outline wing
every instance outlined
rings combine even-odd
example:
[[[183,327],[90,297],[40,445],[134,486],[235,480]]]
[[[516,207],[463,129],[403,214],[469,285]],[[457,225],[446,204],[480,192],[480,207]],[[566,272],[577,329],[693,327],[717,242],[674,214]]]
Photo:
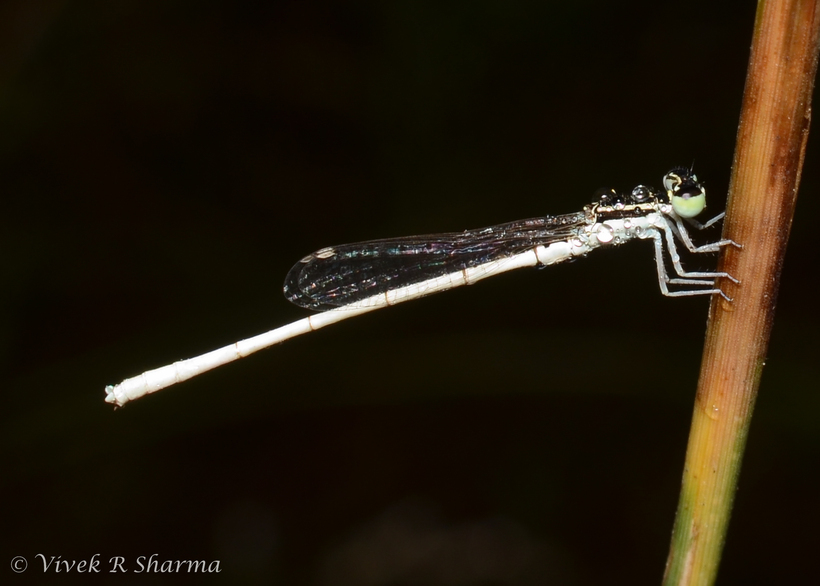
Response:
[[[583,212],[558,216],[550,216],[517,221],[490,227],[462,232],[415,236],[369,241],[324,248],[302,259],[288,273],[284,287],[285,297],[294,304],[310,309],[322,311],[346,305],[395,289],[514,255],[537,246],[568,239],[577,234],[577,228],[586,222]]]

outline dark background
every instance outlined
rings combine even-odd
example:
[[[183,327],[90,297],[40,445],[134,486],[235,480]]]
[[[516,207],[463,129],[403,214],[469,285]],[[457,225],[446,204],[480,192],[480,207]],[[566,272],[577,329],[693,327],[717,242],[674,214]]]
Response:
[[[542,271],[523,271],[342,323],[230,365],[115,411],[103,401],[105,384],[280,326],[308,314],[284,300],[280,285],[293,262],[323,246],[373,238],[462,229],[581,209],[597,188],[657,184],[668,167],[693,163],[709,189],[710,213],[724,207],[756,5],[752,2],[679,2],[402,1],[15,1],[0,8],[0,271],[0,376],[4,583],[45,582],[36,553],[72,559],[121,555],[133,571],[137,555],[222,561],[219,576],[100,574],[100,583],[165,584],[410,585],[659,584],[663,572],[679,489],[708,304],[704,298],[668,299],[659,295],[650,245],[636,244]],[[820,409],[817,280],[818,153],[812,140],[809,148],[773,335],[720,575],[720,584],[798,583],[815,574],[820,520]],[[8,564],[18,554],[30,561],[26,574],[12,574]],[[85,576],[59,574],[53,583],[87,583]],[[705,269],[713,260],[689,259]]]

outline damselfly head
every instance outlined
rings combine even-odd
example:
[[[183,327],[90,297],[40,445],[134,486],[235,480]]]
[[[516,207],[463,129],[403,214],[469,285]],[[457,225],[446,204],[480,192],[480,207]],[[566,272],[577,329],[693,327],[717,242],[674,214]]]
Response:
[[[698,180],[696,175],[689,169],[683,168],[676,168],[667,173],[663,181],[664,187],[675,212],[681,217],[690,218],[694,217],[701,213],[705,207],[705,188]]]

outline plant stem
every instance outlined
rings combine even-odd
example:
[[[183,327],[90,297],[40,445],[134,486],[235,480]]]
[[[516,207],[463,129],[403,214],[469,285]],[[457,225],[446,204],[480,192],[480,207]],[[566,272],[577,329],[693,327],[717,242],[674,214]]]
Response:
[[[732,174],[724,237],[743,244],[743,250],[727,246],[721,259],[721,268],[741,280],[739,286],[724,279],[720,286],[735,300],[731,303],[715,296],[710,307],[710,316],[683,477],[683,482],[664,580],[664,585],[711,585],[715,581],[739,473],[740,465],[771,331],[780,274],[793,215],[809,129],[811,97],[816,73],[820,32],[820,0],[759,1]]]

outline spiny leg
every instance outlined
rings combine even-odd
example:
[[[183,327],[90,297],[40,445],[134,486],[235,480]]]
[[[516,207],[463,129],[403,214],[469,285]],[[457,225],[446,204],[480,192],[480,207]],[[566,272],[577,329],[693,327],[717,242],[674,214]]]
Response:
[[[710,219],[706,223],[701,223],[693,218],[686,218],[686,221],[690,224],[695,228],[699,230],[705,229],[713,225],[725,217],[725,211]]]
[[[663,240],[659,230],[655,230],[652,236],[654,242],[656,266],[660,288],[663,295],[670,297],[677,297],[701,295],[709,295],[718,294],[728,301],[733,301],[723,291],[714,287],[714,282],[710,280],[680,279],[670,279],[667,273],[664,260],[664,251]],[[667,284],[685,284],[712,287],[711,289],[695,290],[669,291]]]
[[[663,230],[666,241],[668,252],[676,272],[680,277],[693,278],[704,278],[713,279],[721,277],[727,278],[736,283],[740,282],[727,273],[710,271],[708,272],[688,272],[684,270],[677,248],[672,227],[672,224],[666,223],[671,228],[668,230]]]
[[[700,246],[695,246],[691,239],[685,226],[680,217],[673,216],[674,224],[668,223],[670,227],[691,253],[702,253],[715,252],[724,246],[731,245],[741,248],[743,246],[729,239],[724,239],[716,242],[707,244]],[[693,227],[700,230],[710,226],[724,216],[725,212],[708,221],[706,224],[702,224],[690,218],[686,218],[688,222],[692,223]]]

